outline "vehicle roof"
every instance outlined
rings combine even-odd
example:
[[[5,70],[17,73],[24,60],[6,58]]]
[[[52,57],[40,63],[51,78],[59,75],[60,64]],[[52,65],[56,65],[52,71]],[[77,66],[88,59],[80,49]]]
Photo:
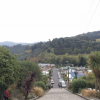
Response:
[[[62,83],[65,83],[65,81],[62,81]]]

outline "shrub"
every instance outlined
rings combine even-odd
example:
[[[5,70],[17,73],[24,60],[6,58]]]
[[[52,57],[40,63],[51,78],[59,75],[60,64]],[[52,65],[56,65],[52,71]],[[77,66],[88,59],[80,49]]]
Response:
[[[86,97],[95,97],[95,90],[91,90],[83,89],[81,92],[82,95]]]
[[[35,86],[40,87],[44,90],[46,89],[46,87],[45,83],[41,81],[37,81],[35,84]]]
[[[22,100],[23,100],[24,97],[22,93],[18,94],[16,96],[17,99]]]
[[[82,90],[81,94],[86,97],[91,97],[95,95],[95,91],[93,90],[89,90],[83,89],[85,90]]]
[[[51,85],[47,85],[48,88],[51,89]]]
[[[46,87],[46,90],[49,90],[49,87]]]
[[[95,97],[100,99],[100,92],[96,92],[95,95]]]
[[[72,85],[70,84],[69,83],[68,90],[72,90]]]
[[[37,96],[42,97],[44,94],[44,90],[40,87],[35,87],[34,90],[34,94]]]
[[[80,92],[84,89],[80,88],[79,88],[78,93],[82,93]]]
[[[34,98],[36,96],[33,94],[29,94],[27,98],[27,100]]]
[[[83,79],[74,79],[72,82],[72,90],[74,93],[78,93],[80,87],[80,89],[86,88],[87,84],[87,82]]]
[[[16,90],[16,84],[12,84],[14,85],[9,85],[8,89],[9,93],[10,97],[9,95],[9,100],[13,100],[11,99],[15,96],[13,96],[13,92],[17,91]]]

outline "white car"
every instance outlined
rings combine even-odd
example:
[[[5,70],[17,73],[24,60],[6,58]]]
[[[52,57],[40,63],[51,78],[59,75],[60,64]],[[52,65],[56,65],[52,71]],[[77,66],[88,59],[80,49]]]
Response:
[[[63,79],[59,79],[59,83],[63,82],[64,80]]]
[[[51,80],[51,84],[54,84],[54,80]]]
[[[61,79],[60,73],[58,76],[59,79]]]
[[[62,88],[66,88],[66,85],[64,81],[61,82]]]

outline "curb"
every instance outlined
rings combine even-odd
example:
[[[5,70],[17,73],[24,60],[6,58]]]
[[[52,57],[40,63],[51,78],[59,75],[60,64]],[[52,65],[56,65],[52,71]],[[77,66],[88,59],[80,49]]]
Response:
[[[39,96],[38,96],[33,99],[31,100],[35,100],[39,98]]]
[[[79,93],[74,93],[71,91],[67,89],[64,89],[72,93],[73,94],[77,95],[87,100],[93,100],[91,99],[90,99],[78,94]]]
[[[75,94],[87,100],[92,100],[90,99],[85,97],[76,93]]]

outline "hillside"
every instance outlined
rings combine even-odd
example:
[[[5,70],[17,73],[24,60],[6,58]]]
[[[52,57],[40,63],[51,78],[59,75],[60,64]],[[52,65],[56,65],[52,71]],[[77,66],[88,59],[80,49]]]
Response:
[[[33,46],[32,47],[32,52],[36,52],[35,51],[37,52],[41,50],[41,52],[45,51],[46,49],[48,53],[52,52],[56,55],[62,55],[67,53],[72,55],[73,54],[80,54],[78,53],[84,54],[88,54],[92,51],[96,51],[94,50],[99,51],[100,49],[100,42],[96,42],[95,38],[94,40],[89,38],[88,36],[82,36],[78,35],[78,36],[67,38],[69,37],[65,38],[61,38],[57,39],[59,38],[54,39],[51,41],[46,42],[45,44],[43,43],[38,43]]]
[[[18,43],[7,41],[3,41],[5,42],[0,42],[0,46],[6,45],[7,46],[11,46],[9,47],[20,44],[22,45],[26,45],[35,44],[37,43]]]
[[[80,35],[87,36],[92,39],[99,39],[100,37],[100,31],[96,31],[92,32],[89,32],[85,34],[84,33]]]
[[[92,38],[92,37],[95,33],[95,32],[93,33],[87,33],[87,35],[85,34],[78,35],[74,37],[57,38],[56,38],[51,41],[43,42],[39,42],[33,45],[20,45],[22,44],[15,45],[11,47],[8,46],[4,46],[8,49],[9,49],[12,54],[16,53],[18,56],[19,60],[22,60],[27,59],[37,63],[39,62],[41,63],[45,63],[66,64],[67,59],[70,63],[71,63],[75,65],[85,65],[86,63],[87,55],[92,51],[100,51],[100,44],[99,40],[97,43],[97,39],[95,36],[96,39]],[[81,57],[77,56],[77,55],[81,54]],[[96,34],[97,37],[97,34],[99,38],[99,34],[100,33]],[[80,61],[79,59],[80,57]]]

